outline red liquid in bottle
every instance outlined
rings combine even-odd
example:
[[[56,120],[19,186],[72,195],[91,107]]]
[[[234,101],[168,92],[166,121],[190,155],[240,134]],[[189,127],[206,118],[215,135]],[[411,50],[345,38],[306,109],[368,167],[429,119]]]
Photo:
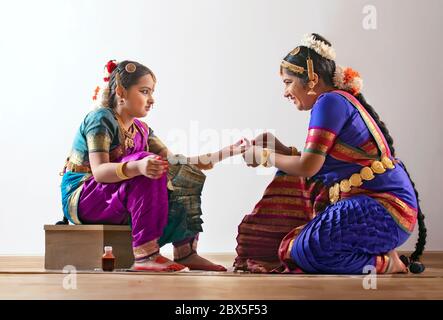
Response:
[[[112,252],[112,247],[108,246],[105,246],[104,250],[106,251],[102,257],[102,267],[103,271],[113,271],[115,267],[115,257]]]

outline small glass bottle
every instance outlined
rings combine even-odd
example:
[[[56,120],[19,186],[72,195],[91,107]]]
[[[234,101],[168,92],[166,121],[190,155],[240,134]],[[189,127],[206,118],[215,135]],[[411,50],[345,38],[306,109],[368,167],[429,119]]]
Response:
[[[112,246],[105,246],[104,249],[105,252],[103,256],[102,257],[102,267],[103,271],[113,271],[115,267],[115,257],[112,252]]]

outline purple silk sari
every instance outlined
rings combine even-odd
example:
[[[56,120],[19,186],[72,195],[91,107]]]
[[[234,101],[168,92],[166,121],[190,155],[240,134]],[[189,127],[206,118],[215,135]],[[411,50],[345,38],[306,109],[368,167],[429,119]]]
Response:
[[[138,176],[128,180],[114,183],[97,183],[92,175],[84,183],[78,201],[78,217],[81,222],[87,224],[127,224],[131,221],[132,227],[133,245],[135,249],[146,246],[152,241],[161,237],[168,220],[168,205],[167,174],[158,179],[151,179],[144,176]],[[147,151],[147,138],[148,132],[143,124],[138,119],[134,120],[138,130],[134,138],[134,147],[126,149],[125,155],[117,158],[112,162],[122,162],[138,160],[152,154]]]

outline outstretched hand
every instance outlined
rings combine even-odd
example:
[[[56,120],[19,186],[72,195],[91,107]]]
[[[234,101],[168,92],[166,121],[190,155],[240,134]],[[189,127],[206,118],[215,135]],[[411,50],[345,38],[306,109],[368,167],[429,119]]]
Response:
[[[259,166],[262,158],[263,150],[262,146],[256,144],[257,140],[255,138],[252,142],[245,138],[243,138],[234,144],[230,146],[229,145],[231,156],[241,154],[246,163],[250,167],[255,167]],[[272,134],[270,138],[273,138]],[[258,140],[261,142],[264,140]],[[266,137],[265,140],[266,142]]]
[[[244,138],[235,143],[222,149],[220,152],[221,152],[221,157],[220,161],[226,158],[242,154],[252,146],[251,142],[248,139]]]
[[[242,154],[252,146],[251,142],[246,138],[243,138],[234,144],[230,146],[230,149],[233,156],[240,154]]]
[[[263,132],[257,136],[251,141],[252,145],[257,146],[259,146],[265,148],[269,148],[273,150],[275,150],[277,142],[277,139],[272,133],[268,132]]]
[[[248,167],[254,167],[254,168],[260,165],[260,163],[262,156],[263,152],[263,148],[260,146],[251,146],[242,155]]]

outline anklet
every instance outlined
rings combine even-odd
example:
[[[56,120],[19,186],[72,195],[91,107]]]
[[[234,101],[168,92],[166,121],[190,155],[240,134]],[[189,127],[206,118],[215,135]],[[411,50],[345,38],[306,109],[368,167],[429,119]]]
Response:
[[[157,251],[149,255],[137,258],[135,258],[135,261],[138,262],[143,262],[153,260],[153,258],[154,256],[159,254],[159,251]]]

